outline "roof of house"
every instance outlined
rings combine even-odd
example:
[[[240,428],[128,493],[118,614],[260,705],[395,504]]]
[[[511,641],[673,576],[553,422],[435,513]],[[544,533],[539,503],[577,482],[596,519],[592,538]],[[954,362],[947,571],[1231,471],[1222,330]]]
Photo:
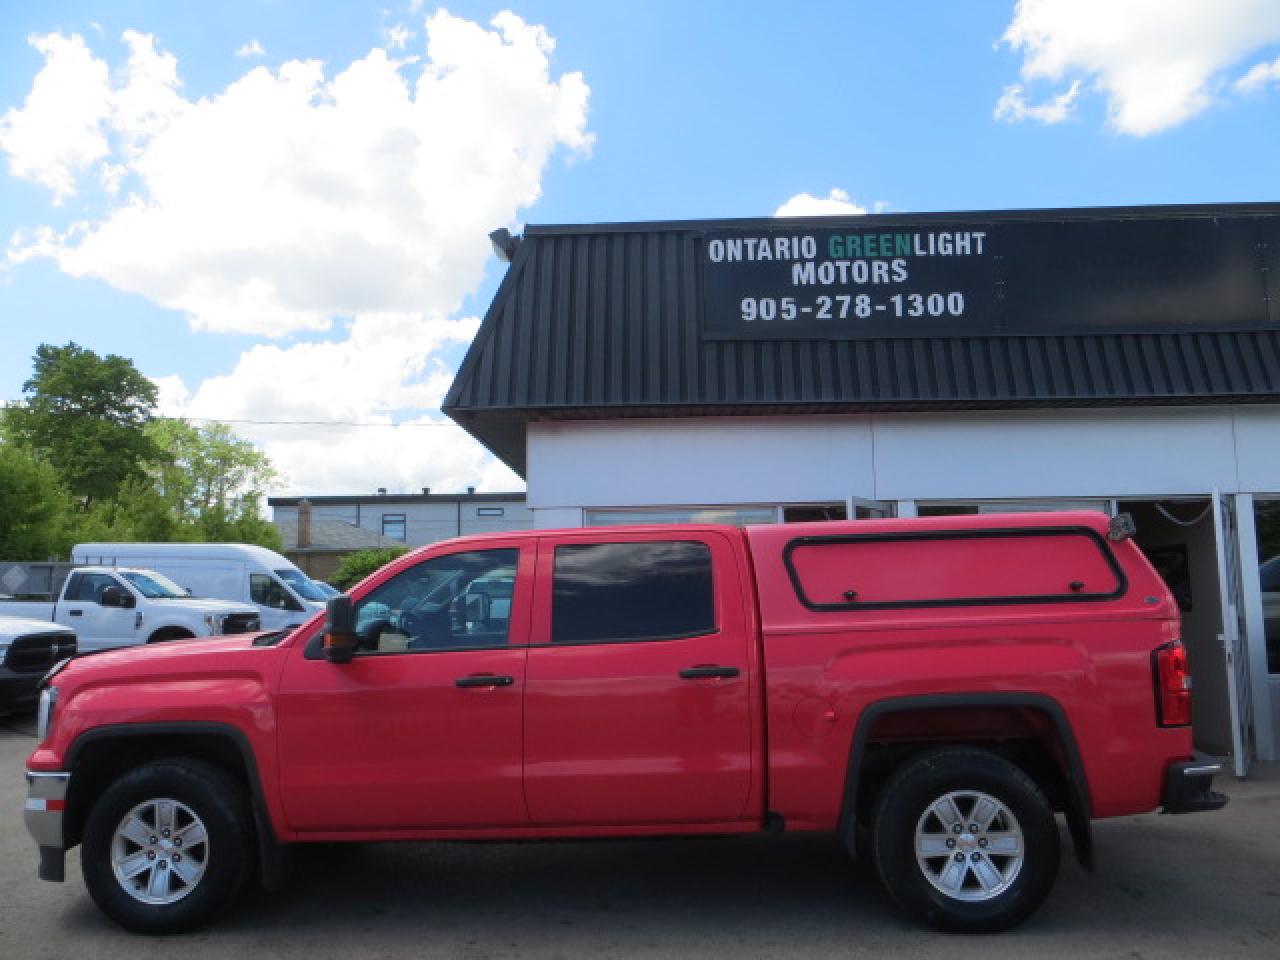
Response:
[[[267,503],[273,507],[296,507],[304,499],[314,506],[326,506],[390,504],[475,503],[523,503],[527,500],[525,492],[476,492],[478,493],[424,494],[367,494],[269,497]]]
[[[523,476],[527,423],[533,419],[779,414],[1280,400],[1280,311],[1271,307],[1267,276],[1280,276],[1280,204],[1231,205],[877,215],[860,217],[694,221],[529,227],[443,404],[445,412]],[[749,264],[736,274],[709,270],[709,242],[726,237],[864,236],[910,237],[912,232],[982,231],[989,255],[981,263],[907,258],[910,269],[968,284],[966,315],[887,323],[893,312],[872,314],[861,332],[815,330],[791,337],[792,327],[739,324],[737,294],[761,277],[760,296],[780,288],[776,264]]]
[[[403,541],[382,536],[378,533],[337,519],[313,514],[311,518],[311,544],[306,547],[297,547],[298,531],[296,514],[274,519],[274,523],[281,534],[285,550],[289,552],[346,552],[363,549],[394,546],[405,547]]]

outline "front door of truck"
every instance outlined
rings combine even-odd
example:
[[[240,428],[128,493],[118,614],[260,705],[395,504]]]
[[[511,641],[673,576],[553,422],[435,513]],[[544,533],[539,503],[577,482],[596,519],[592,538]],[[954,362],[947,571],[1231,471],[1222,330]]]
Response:
[[[435,555],[403,570],[366,593],[355,605],[359,645],[351,663],[339,665],[324,660],[319,627],[309,641],[292,651],[282,679],[278,703],[281,793],[289,825],[302,832],[345,832],[519,826],[528,824],[521,787],[522,705],[535,547],[533,542],[491,541],[484,548]]]
[[[140,629],[144,622],[136,608],[103,605],[103,596],[111,587],[130,593],[114,576],[104,573],[73,573],[65,586],[62,599],[57,606],[55,619],[60,624],[76,630],[78,651],[82,653],[131,645],[141,642]]]
[[[732,545],[723,533],[692,530],[674,535],[618,534],[602,543],[602,532],[548,536],[540,541],[537,596],[525,691],[525,794],[534,824],[619,825],[732,822],[746,816],[752,781],[752,639],[742,601],[743,588]]]

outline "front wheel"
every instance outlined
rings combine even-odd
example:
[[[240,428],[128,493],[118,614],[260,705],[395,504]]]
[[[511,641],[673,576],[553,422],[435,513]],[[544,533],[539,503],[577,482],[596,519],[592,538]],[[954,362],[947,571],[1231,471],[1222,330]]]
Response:
[[[957,748],[930,752],[906,762],[891,778],[878,799],[872,838],[878,870],[891,896],[904,910],[939,928],[961,932],[993,932],[1014,926],[1038,909],[1055,882],[1059,861],[1059,835],[1053,811],[1041,790],[1019,767],[985,750]]]
[[[191,929],[209,920],[229,903],[245,879],[249,858],[249,809],[243,788],[221,769],[197,760],[177,759],[150,763],[124,774],[107,789],[91,810],[83,833],[82,870],[88,891],[101,910],[126,929],[143,933],[173,933]]]

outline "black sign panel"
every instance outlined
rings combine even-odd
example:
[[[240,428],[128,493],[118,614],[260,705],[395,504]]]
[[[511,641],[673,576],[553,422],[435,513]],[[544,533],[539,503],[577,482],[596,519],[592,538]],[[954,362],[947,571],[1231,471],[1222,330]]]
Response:
[[[789,227],[784,219],[764,230],[708,231],[702,243],[706,300],[704,335],[711,339],[821,339],[1246,330],[1280,326],[1280,309],[1269,310],[1267,274],[1280,252],[1280,217],[1241,217],[899,224],[851,223],[837,228]]]

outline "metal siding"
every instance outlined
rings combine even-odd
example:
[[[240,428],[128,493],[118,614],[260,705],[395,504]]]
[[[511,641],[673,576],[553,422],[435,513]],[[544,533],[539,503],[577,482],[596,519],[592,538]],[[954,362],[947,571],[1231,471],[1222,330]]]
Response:
[[[518,470],[523,470],[523,442],[512,442],[511,421],[573,412],[577,416],[781,413],[786,410],[921,409],[1231,400],[1272,401],[1280,399],[1280,331],[965,337],[824,341],[714,341],[701,338],[702,283],[696,225],[634,228],[533,228],[528,234],[450,392],[444,408]]]

